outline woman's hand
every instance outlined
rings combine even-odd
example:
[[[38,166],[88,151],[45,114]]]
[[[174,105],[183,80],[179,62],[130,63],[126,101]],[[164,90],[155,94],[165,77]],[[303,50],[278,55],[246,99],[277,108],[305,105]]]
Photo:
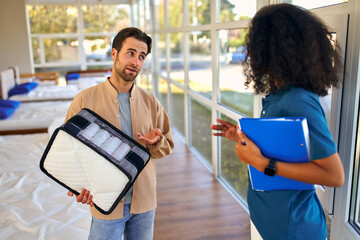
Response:
[[[94,202],[92,200],[93,196],[91,194],[90,196],[90,191],[86,190],[87,189],[82,189],[81,193],[80,194],[76,196],[76,200],[77,202],[81,202],[83,204],[87,204],[91,206],[89,207],[93,207],[94,206]],[[72,191],[68,191],[68,196],[74,196],[74,193]]]
[[[239,141],[239,137],[237,133],[237,129],[236,126],[226,121],[220,119],[216,119],[217,122],[221,124],[219,125],[217,125],[211,124],[210,128],[213,130],[219,131],[221,132],[212,133],[213,136],[217,136],[224,137],[232,141],[237,142]]]
[[[238,128],[237,133],[239,140],[236,145],[235,150],[237,155],[240,160],[241,161],[252,166],[258,170],[262,172],[264,171],[269,162],[269,159],[263,156],[258,146],[252,141],[239,129]]]

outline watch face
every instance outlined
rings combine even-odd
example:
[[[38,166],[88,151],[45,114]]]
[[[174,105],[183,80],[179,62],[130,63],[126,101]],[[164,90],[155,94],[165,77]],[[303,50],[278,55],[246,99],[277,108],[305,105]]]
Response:
[[[264,173],[266,175],[270,176],[274,176],[276,171],[276,169],[274,168],[266,167]]]

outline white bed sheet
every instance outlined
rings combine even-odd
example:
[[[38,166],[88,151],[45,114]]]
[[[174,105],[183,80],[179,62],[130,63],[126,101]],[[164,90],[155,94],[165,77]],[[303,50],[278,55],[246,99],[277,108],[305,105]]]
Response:
[[[72,101],[68,100],[69,101],[56,101],[34,102],[28,102],[20,103],[19,107],[15,111],[10,117],[4,120],[0,120],[0,131],[21,130],[35,129],[44,128],[48,128],[54,119],[58,117],[62,117],[65,118],[68,109]]]
[[[62,100],[71,100],[78,94],[80,90],[78,86],[76,85],[59,86],[54,83],[56,82],[52,82],[48,81],[50,82],[39,82],[39,84],[36,88],[32,90],[27,94],[20,94],[11,96],[9,99],[23,102],[38,101]]]
[[[67,197],[67,190],[46,176],[39,168],[39,162],[43,152],[49,140],[48,133],[38,134],[20,135],[0,136],[0,239],[8,240],[23,239],[29,240],[36,239],[57,239],[61,240],[68,239],[87,239],[91,220],[91,215],[87,205],[80,204],[75,201],[74,197]]]

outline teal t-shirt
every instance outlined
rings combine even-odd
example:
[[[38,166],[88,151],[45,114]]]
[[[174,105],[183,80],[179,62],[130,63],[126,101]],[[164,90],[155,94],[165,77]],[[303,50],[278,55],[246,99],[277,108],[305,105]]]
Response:
[[[123,132],[127,135],[132,138],[133,137],[132,126],[131,116],[130,105],[130,92],[128,93],[118,93],[119,107],[120,114],[121,130]],[[124,201],[125,204],[130,204],[131,202],[133,188],[132,186],[125,196]]]
[[[250,213],[250,217],[263,239],[270,240],[302,240],[306,239],[319,240],[325,240],[327,236],[326,218],[320,202],[314,190],[299,191],[289,190],[265,191],[254,191],[249,180],[247,199]],[[304,89],[295,87],[291,87],[287,90],[278,90],[275,94],[271,94],[263,100],[263,108],[261,113],[261,117],[306,117],[309,129],[310,145],[310,159],[314,160],[327,157],[337,152],[337,148],[334,142],[326,121],[325,115],[317,95]]]

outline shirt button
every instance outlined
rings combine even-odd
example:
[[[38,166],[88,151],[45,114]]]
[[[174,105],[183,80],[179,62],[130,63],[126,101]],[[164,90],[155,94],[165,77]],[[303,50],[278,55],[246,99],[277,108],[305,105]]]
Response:
[[[261,113],[264,114],[265,114],[265,110]]]
[[[118,118],[121,116],[117,115],[115,116]]]

